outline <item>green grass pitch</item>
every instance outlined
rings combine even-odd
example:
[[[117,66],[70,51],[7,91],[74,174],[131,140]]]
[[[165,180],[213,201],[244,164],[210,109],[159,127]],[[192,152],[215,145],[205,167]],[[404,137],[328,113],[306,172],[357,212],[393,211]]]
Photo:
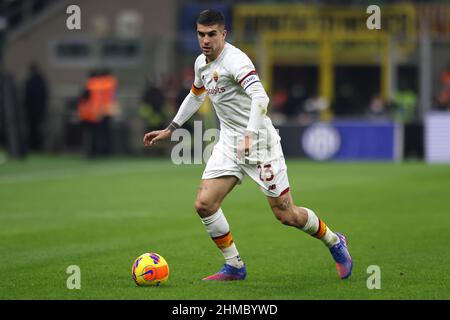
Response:
[[[329,252],[321,242],[296,229],[284,226],[273,217],[265,197],[248,177],[225,200],[222,207],[228,219],[238,248],[248,267],[248,277],[244,282],[204,283],[199,279],[218,270],[224,260],[207,234],[194,209],[194,202],[203,165],[173,165],[170,161],[138,158],[88,161],[73,157],[34,156],[26,161],[0,164],[0,299],[289,299],[450,299],[450,165],[428,165],[418,162],[400,164],[390,163],[319,163],[291,160],[286,161],[295,203],[312,208],[334,231],[342,231],[348,238],[350,251],[354,260],[353,276],[346,281],[340,280]],[[137,256],[148,251],[158,252],[166,258],[170,267],[170,280],[162,287],[148,288],[135,287],[130,274],[132,263]],[[66,268],[75,264],[81,269],[81,290],[68,290]],[[371,265],[379,265],[381,272],[381,289],[368,290],[366,281],[371,275],[366,270]]]

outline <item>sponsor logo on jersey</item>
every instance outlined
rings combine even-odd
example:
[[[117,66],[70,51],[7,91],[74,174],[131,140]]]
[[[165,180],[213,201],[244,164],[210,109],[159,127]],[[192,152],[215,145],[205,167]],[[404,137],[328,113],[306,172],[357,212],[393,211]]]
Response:
[[[209,89],[211,88],[206,88],[206,90],[209,95],[214,95],[222,93],[226,91],[226,88],[224,87],[215,87],[217,88]]]

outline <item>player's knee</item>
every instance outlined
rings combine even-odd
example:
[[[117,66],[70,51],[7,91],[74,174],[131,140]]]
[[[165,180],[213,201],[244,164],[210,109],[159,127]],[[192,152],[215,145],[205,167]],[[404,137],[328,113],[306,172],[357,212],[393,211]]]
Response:
[[[220,205],[213,202],[206,201],[202,200],[197,200],[195,203],[195,208],[200,217],[206,217],[211,215],[218,211]]]
[[[293,225],[293,222],[290,216],[286,214],[281,214],[283,215],[277,216],[277,217],[280,222],[284,225],[290,226]]]
[[[284,225],[293,225],[294,220],[294,216],[292,214],[289,209],[272,208],[273,211],[276,218]]]

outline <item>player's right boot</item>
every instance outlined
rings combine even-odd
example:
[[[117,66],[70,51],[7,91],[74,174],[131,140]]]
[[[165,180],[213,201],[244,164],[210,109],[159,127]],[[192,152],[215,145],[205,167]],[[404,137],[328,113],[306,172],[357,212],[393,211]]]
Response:
[[[352,259],[349,253],[346,239],[344,235],[339,233],[335,233],[339,238],[340,242],[330,248],[330,251],[334,260],[335,260],[337,269],[341,279],[347,279],[351,275],[352,271]]]
[[[206,277],[201,280],[208,281],[225,281],[240,280],[244,280],[246,277],[246,266],[240,267],[242,268],[237,268],[227,264],[224,264],[220,271],[217,273],[207,277]]]

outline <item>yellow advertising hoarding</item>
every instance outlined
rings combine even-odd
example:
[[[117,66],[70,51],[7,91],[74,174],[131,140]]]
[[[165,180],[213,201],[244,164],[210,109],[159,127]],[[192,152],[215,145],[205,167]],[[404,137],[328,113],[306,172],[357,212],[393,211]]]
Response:
[[[392,5],[382,6],[380,14],[381,22],[381,29],[370,30],[367,26],[367,20],[371,15],[365,6],[322,6],[300,5],[276,5],[270,4],[253,5],[242,4],[234,7],[233,16],[233,40],[242,49],[257,60],[264,79],[270,92],[273,64],[315,64],[319,66],[320,72],[318,87],[321,95],[329,99],[333,99],[334,65],[339,64],[376,64],[381,66],[381,85],[383,97],[388,98],[390,94],[390,84],[391,72],[390,57],[393,41],[397,50],[404,54],[411,53],[415,47],[416,31],[417,25],[415,7],[410,5]]]
[[[306,34],[350,35],[354,33],[371,32],[383,32],[394,36],[399,39],[415,37],[416,29],[416,15],[414,5],[386,5],[381,8],[381,30],[369,30],[366,23],[371,14],[367,12],[367,6],[323,6],[301,5],[267,5],[243,4],[234,6],[233,15],[233,32],[235,40],[241,43],[252,42],[255,34],[260,34],[266,32],[299,32]]]

